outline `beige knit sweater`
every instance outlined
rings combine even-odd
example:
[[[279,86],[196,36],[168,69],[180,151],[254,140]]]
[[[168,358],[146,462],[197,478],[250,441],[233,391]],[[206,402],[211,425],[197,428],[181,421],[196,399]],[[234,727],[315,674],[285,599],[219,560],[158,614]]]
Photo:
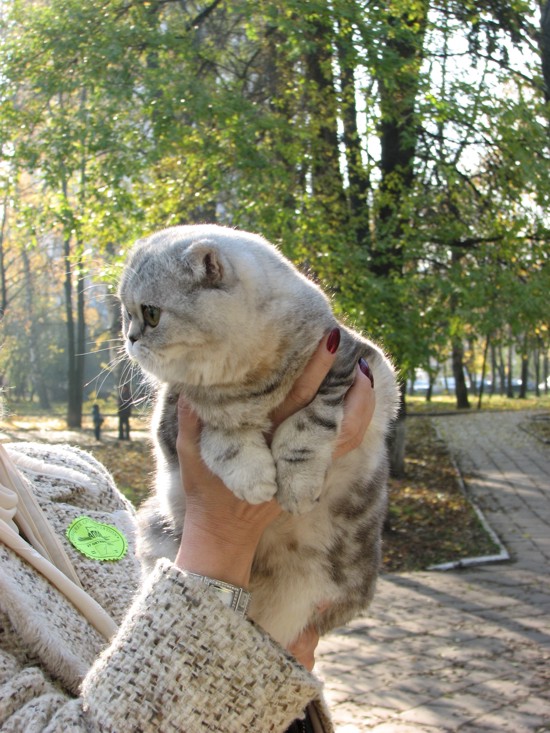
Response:
[[[167,561],[161,562],[151,576],[140,583],[140,568],[135,556],[133,508],[116,489],[108,472],[88,454],[73,448],[24,443],[5,446],[34,487],[36,497],[64,545],[85,590],[106,609],[121,626],[109,645],[61,593],[17,555],[0,543],[0,731],[49,731],[184,732],[225,731],[284,731],[310,701],[320,698],[320,683],[255,625],[226,608],[208,588],[197,584]],[[82,556],[65,538],[66,529],[74,519],[84,515],[122,530],[130,544],[128,554],[120,561],[102,562]],[[326,731],[332,730],[321,703],[315,704]]]

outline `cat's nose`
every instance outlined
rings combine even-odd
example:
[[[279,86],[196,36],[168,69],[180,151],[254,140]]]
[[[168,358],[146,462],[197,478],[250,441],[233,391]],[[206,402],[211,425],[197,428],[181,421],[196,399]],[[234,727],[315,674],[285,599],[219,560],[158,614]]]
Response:
[[[131,345],[134,345],[138,341],[142,334],[141,329],[139,324],[134,321],[131,323],[129,328],[127,332],[127,338]]]

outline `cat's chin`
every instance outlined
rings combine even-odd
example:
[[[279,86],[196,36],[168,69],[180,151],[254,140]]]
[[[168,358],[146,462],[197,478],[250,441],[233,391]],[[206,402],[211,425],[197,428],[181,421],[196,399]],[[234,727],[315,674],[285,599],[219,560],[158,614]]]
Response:
[[[164,373],[165,372],[158,358],[157,358],[147,350],[134,348],[127,350],[132,361],[137,362],[144,373],[147,377],[152,378],[156,381],[165,382],[169,381]]]
[[[160,383],[165,384],[186,384],[198,386],[204,383],[204,378],[203,374],[190,374],[188,369],[184,368],[182,363],[157,359],[152,359],[148,360],[137,360],[145,374]]]

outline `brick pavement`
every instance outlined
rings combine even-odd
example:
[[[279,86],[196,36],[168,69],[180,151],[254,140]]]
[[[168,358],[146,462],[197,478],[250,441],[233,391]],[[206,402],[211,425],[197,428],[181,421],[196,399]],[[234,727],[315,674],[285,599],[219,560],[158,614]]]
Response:
[[[550,729],[550,448],[520,429],[525,413],[474,413],[436,418],[436,426],[451,449],[466,479],[467,487],[512,556],[511,562],[485,565],[451,572],[424,572],[383,576],[368,614],[321,641],[316,669],[326,681],[326,694],[339,732],[372,731],[379,733],[433,733],[440,731],[534,733]]]

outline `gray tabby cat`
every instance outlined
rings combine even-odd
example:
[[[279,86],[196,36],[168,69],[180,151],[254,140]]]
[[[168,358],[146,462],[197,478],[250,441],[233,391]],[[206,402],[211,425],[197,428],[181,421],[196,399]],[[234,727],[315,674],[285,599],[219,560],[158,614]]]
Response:
[[[252,572],[250,616],[283,645],[289,644],[310,621],[318,623],[321,633],[346,622],[370,602],[380,561],[381,529],[386,507],[387,456],[384,439],[395,413],[398,396],[395,374],[388,360],[376,346],[336,321],[326,296],[261,236],[212,225],[172,227],[135,243],[119,284],[127,351],[159,385],[154,421],[157,466],[156,491],[139,512],[141,557],[150,566],[160,557],[176,558],[185,510],[176,450],[178,396],[181,391],[202,420],[201,449],[203,460],[237,496],[255,504],[276,497],[285,511],[267,530],[258,549]],[[335,363],[312,403],[278,427],[269,450],[262,433],[270,427],[269,412],[281,403],[326,332],[339,325],[342,336]],[[331,458],[343,416],[343,399],[355,376],[359,358],[367,358],[376,384],[376,409],[361,446],[333,462]],[[328,601],[332,604],[319,620],[314,609]]]

